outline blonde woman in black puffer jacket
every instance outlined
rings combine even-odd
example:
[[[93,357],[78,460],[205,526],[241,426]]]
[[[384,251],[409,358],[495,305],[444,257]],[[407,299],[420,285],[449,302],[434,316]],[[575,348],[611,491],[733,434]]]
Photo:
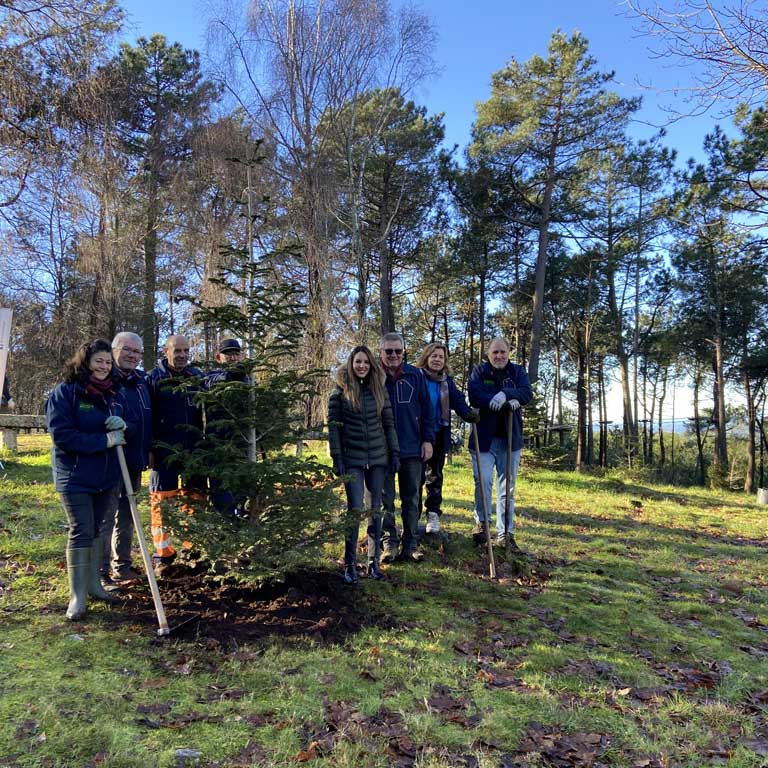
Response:
[[[399,449],[390,401],[384,384],[384,372],[368,346],[360,345],[352,350],[345,365],[337,373],[337,388],[330,396],[328,410],[329,445],[335,475],[345,477],[345,489],[351,522],[345,534],[344,580],[348,585],[357,583],[356,554],[360,517],[364,509],[364,491],[368,491],[370,498],[368,513],[368,576],[375,579],[383,578],[379,565],[381,530],[381,492],[386,471],[396,471],[399,461]]]

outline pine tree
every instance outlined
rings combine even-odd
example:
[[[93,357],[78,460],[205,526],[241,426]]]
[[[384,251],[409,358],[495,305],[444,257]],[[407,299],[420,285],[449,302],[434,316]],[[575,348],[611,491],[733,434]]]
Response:
[[[306,437],[301,427],[304,404],[315,394],[322,371],[305,371],[297,362],[297,350],[305,333],[307,317],[301,285],[283,280],[274,266],[295,244],[255,259],[254,248],[256,217],[251,199],[242,203],[248,231],[245,248],[229,245],[222,249],[222,262],[228,265],[211,281],[233,298],[224,306],[206,307],[193,297],[184,297],[196,306],[194,320],[218,329],[222,335],[243,339],[246,359],[224,368],[226,375],[207,380],[216,382],[200,389],[200,382],[187,383],[206,415],[206,429],[197,448],[189,453],[177,452],[176,457],[187,475],[207,476],[232,494],[240,514],[224,514],[205,502],[194,504],[194,514],[186,515],[180,506],[168,515],[179,539],[191,540],[200,559],[209,562],[213,572],[244,581],[258,581],[281,576],[307,561],[325,542],[339,535],[333,481],[329,469],[312,456],[289,449]]]

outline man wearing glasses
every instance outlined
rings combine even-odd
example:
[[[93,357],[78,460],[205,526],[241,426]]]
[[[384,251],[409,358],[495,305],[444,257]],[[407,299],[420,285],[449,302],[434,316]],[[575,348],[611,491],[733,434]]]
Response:
[[[151,401],[145,373],[137,368],[143,356],[143,343],[141,337],[132,332],[120,332],[112,340],[112,353],[115,367],[120,376],[120,384],[124,397],[124,408],[123,417],[126,422],[126,444],[124,450],[132,487],[135,493],[140,488],[142,471],[148,466],[148,456],[152,438]],[[101,529],[103,559],[101,569],[102,582],[106,584],[143,578],[132,566],[131,549],[133,534],[133,524],[129,501],[125,487],[121,485],[117,507],[113,514],[107,514]]]
[[[432,456],[435,433],[433,409],[422,371],[404,362],[405,351],[403,337],[397,333],[387,333],[381,339],[380,356],[386,375],[386,385],[391,402],[400,450],[400,461],[391,466],[385,478],[382,496],[383,508],[383,538],[382,562],[392,562],[397,555],[398,535],[395,519],[395,476],[397,474],[403,527],[400,559],[407,561],[421,561],[424,555],[417,547],[417,536],[419,512],[419,501],[423,463]]]

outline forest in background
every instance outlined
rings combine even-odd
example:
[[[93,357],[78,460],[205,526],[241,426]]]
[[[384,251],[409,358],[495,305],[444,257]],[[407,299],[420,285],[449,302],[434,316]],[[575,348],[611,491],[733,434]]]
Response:
[[[190,295],[211,308],[232,302],[217,279],[233,253],[246,248],[278,285],[301,285],[308,321],[302,344],[284,365],[328,371],[360,340],[375,346],[382,331],[402,331],[413,358],[423,344],[438,339],[448,343],[460,387],[492,335],[506,335],[537,389],[537,400],[526,419],[541,443],[573,448],[573,465],[607,465],[611,460],[664,467],[670,460],[662,409],[677,381],[692,384],[694,465],[700,481],[726,482],[735,448],[726,428],[736,409],[726,401],[726,386],[743,397],[744,490],[755,490],[768,364],[766,320],[765,176],[768,145],[765,107],[767,15],[742,1],[720,10],[691,2],[662,18],[636,6],[636,17],[663,40],[667,56],[700,61],[704,75],[693,91],[701,101],[733,104],[734,135],[715,129],[703,138],[704,162],[681,164],[661,131],[639,139],[628,130],[640,100],[620,98],[612,89],[611,62],[596,62],[583,35],[556,31],[541,54],[488,73],[492,95],[479,105],[470,143],[451,152],[443,147],[443,118],[412,100],[416,88],[433,74],[435,29],[418,7],[395,8],[374,0],[265,0],[222,4],[211,13],[205,67],[199,54],[159,35],[120,43],[123,14],[115,0],[37,3],[0,3],[0,239],[0,305],[14,310],[9,377],[19,413],[39,413],[64,361],[83,340],[133,329],[145,339],[144,367],[152,368],[166,334],[183,331],[192,339],[198,360],[210,360],[221,329],[193,322]],[[621,381],[623,423],[609,429],[605,394],[614,377]],[[325,392],[301,403],[308,428],[323,423]],[[566,424],[572,427],[566,442],[548,428]]]

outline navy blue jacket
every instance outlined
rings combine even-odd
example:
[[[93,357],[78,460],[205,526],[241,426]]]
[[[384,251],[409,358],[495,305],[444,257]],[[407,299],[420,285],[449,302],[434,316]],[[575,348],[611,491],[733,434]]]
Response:
[[[517,399],[523,407],[532,399],[532,392],[528,377],[524,367],[509,361],[501,371],[495,368],[487,361],[474,367],[468,383],[468,392],[471,405],[480,408],[481,419],[477,426],[480,451],[487,452],[495,436],[506,436],[506,410],[493,411],[488,407],[491,400],[498,392],[503,391],[507,399]],[[521,408],[513,412],[512,429],[512,451],[523,448],[523,425]],[[474,443],[469,448],[474,451]]]
[[[80,383],[60,383],[45,403],[48,428],[54,447],[54,463],[55,489],[59,492],[70,493],[99,493],[115,486],[120,482],[121,475],[116,450],[107,446],[107,432],[104,422],[110,414],[125,418],[123,395],[119,388],[115,397],[108,397],[106,403],[99,398],[91,398]]]
[[[421,445],[425,442],[435,443],[435,424],[432,404],[427,390],[425,377],[420,369],[407,363],[403,365],[402,375],[396,382],[387,372],[386,385],[393,411],[395,428],[399,445],[401,459],[412,458],[421,458]]]
[[[452,377],[447,375],[448,390],[449,392],[449,403],[451,410],[455,412],[463,419],[470,415],[470,408],[467,403],[464,395],[456,386]],[[435,428],[436,434],[439,429],[444,429],[444,447],[450,446],[450,424],[441,425],[440,418],[441,409],[439,395],[440,382],[434,381],[424,374],[428,391],[433,388],[437,388],[437,403],[435,415]]]
[[[152,435],[154,443],[162,442],[182,447],[189,450],[197,446],[201,438],[203,427],[202,410],[194,401],[194,393],[202,387],[203,372],[189,365],[180,374],[172,374],[166,359],[162,359],[158,365],[148,373],[146,378],[151,394],[152,422]],[[156,446],[153,450],[157,461],[169,455],[167,450]],[[197,379],[186,392],[177,390],[177,387],[193,377]]]
[[[134,370],[128,376],[118,373],[118,380],[124,403],[124,412],[123,417],[127,424],[126,433],[126,444],[124,451],[128,468],[132,472],[144,471],[148,464],[148,456],[152,441],[152,420],[151,397],[146,374],[140,370]]]
[[[225,425],[221,422],[230,418],[225,409],[209,404],[206,408],[206,434],[222,440],[229,439],[243,439],[243,431],[231,425]],[[206,373],[203,384],[204,388],[209,391],[220,385],[232,382],[239,382],[245,384],[250,384],[251,380],[240,367],[234,365],[223,369],[214,369]],[[236,403],[242,402],[244,407],[248,408],[247,401],[248,395],[243,387],[241,394],[242,400],[232,398],[229,404],[237,407]]]

